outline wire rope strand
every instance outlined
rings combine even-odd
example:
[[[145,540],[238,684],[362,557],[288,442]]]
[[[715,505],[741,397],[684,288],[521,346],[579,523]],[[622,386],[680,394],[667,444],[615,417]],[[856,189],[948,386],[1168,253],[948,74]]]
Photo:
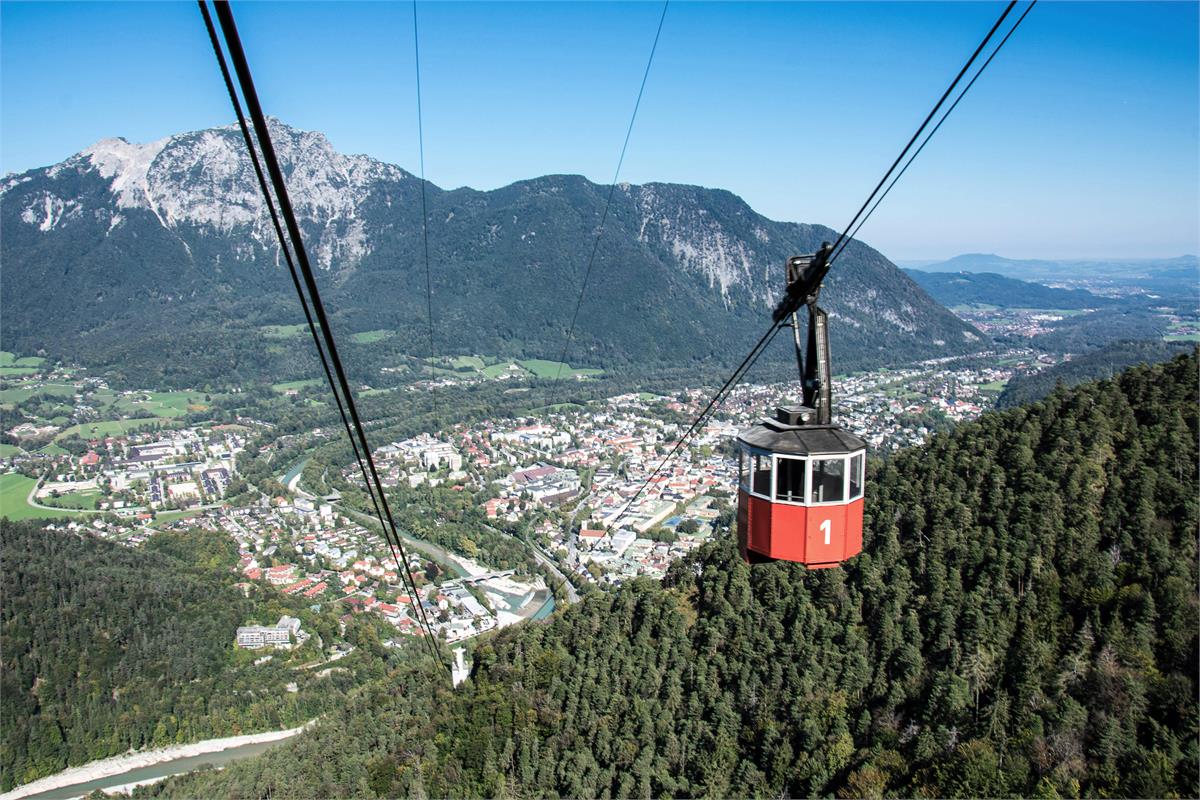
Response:
[[[847,235],[855,226],[864,211],[871,205],[870,214],[924,147],[949,114],[970,88],[1032,8],[1036,1],[1024,12],[944,115],[875,204],[871,206],[872,200],[897,167],[978,57],[1012,10],[1018,0],[1010,0],[1004,10],[888,170],[884,175],[837,240],[829,260],[830,266],[850,242]],[[676,455],[711,411],[718,407],[727,393],[732,391],[758,359],[782,326],[775,322],[755,347],[718,391],[670,452],[644,482],[616,519],[614,525],[622,520],[651,482]]]
[[[1016,4],[1017,0],[1010,0],[1000,16],[942,95],[884,175],[835,242],[834,247],[835,252],[845,239],[848,232],[863,213],[891,174],[900,163],[940,108],[966,73]]]
[[[290,249],[287,245],[271,195],[238,97],[205,0],[198,0],[199,7],[238,121],[239,127],[251,159],[252,165],[293,283],[326,378],[331,390],[336,386],[306,298],[300,283]],[[349,424],[340,394],[335,389],[333,393],[342,423],[347,433],[353,452],[377,515],[381,515],[373,489],[367,477],[365,469]]]
[[[389,542],[407,572],[407,557],[384,491],[331,329],[307,254],[265,118],[228,0],[215,0],[215,9],[242,91],[283,219],[294,247],[297,261],[324,340],[325,345],[356,434],[387,521],[384,527],[385,539],[390,525],[394,543]],[[420,616],[425,622],[430,649],[437,659],[436,645],[428,619],[418,598],[414,598]]]
[[[554,380],[556,385],[560,381],[563,368],[566,362],[578,318],[598,251],[598,247],[603,234],[629,143],[662,31],[670,0],[664,0],[655,35],[626,132],[613,178],[609,188],[600,223],[595,236],[575,307],[563,346]]]
[[[909,168],[978,79],[1024,20],[1037,4],[1037,0],[1033,0],[1009,30],[937,123],[921,144],[891,181],[884,192],[878,198],[867,213],[848,236],[842,248],[830,258],[830,266],[846,248],[896,184]]]

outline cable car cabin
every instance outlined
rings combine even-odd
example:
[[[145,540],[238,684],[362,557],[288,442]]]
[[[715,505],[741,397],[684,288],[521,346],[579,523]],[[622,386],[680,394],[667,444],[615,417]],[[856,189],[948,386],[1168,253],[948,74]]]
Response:
[[[811,569],[835,567],[862,551],[864,475],[866,443],[860,438],[833,425],[796,424],[804,421],[803,408],[778,408],[776,419],[766,419],[738,436],[739,457],[738,526],[739,545],[743,558],[749,563],[779,560],[798,562]]]

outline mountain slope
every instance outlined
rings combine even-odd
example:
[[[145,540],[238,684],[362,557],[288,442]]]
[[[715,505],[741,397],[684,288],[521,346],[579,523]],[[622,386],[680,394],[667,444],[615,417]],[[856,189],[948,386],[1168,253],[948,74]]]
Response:
[[[1195,350],[1196,344],[1187,342],[1167,342],[1159,340],[1123,340],[1106,345],[1039,372],[1017,375],[1010,380],[997,400],[998,408],[1009,408],[1037,401],[1050,394],[1058,384],[1073,386],[1086,381],[1104,379],[1137,364],[1152,364],[1170,359]]]
[[[1,333],[9,347],[32,352],[40,348],[169,379],[180,361],[199,379],[248,373],[296,373],[312,365],[305,345],[271,342],[257,327],[301,321],[239,134],[231,127],[184,134],[143,146],[109,139],[57,165],[6,178],[0,187]],[[784,259],[837,237],[830,228],[768,221],[729,192],[669,184],[621,185],[615,195],[575,333],[574,361],[608,367],[736,359],[764,327],[771,300],[780,294]],[[609,190],[577,176],[546,176],[487,192],[426,186],[438,351],[555,357],[561,348]],[[400,354],[426,354],[425,287],[418,178],[365,156],[342,156],[318,133],[300,132],[273,120],[273,135],[306,238],[339,333],[384,329],[397,333],[374,348],[357,348],[351,366],[368,380]],[[822,301],[835,318],[839,368],[962,352],[978,346],[977,333],[939,306],[879,253],[855,241],[830,277]]]
[[[1036,283],[1006,277],[995,273],[950,272],[929,272],[906,268],[905,273],[940,303],[949,307],[971,304],[985,304],[1009,308],[1069,309],[1101,308],[1116,305],[1117,301],[1096,295],[1086,290],[1053,288]]]
[[[229,536],[201,531],[156,534],[141,551],[73,532],[48,530],[34,522],[13,522],[0,518],[0,553],[4,566],[4,602],[0,611],[0,651],[4,654],[0,701],[4,721],[0,765],[0,791],[76,765],[143,747],[155,747],[301,724],[337,704],[356,679],[345,673],[322,679],[292,668],[282,653],[263,666],[251,663],[262,654],[233,648],[236,627],[251,622],[273,624],[283,612],[304,617],[305,629],[331,642],[338,629],[335,611],[319,618],[300,601],[280,595],[246,597],[235,587],[237,550]],[[322,658],[316,637],[292,655],[301,663]]]
[[[1194,796],[1200,793],[1197,692],[1197,359],[1193,356],[1054,394],[1040,404],[986,416],[889,461],[870,476],[865,552],[842,569],[812,572],[784,563],[747,568],[726,539],[675,565],[662,585],[643,580],[571,607],[545,625],[527,624],[505,630],[478,647],[472,680],[453,692],[436,673],[407,669],[355,696],[309,735],[258,759],[168,781],[145,792],[166,797],[631,796]]]

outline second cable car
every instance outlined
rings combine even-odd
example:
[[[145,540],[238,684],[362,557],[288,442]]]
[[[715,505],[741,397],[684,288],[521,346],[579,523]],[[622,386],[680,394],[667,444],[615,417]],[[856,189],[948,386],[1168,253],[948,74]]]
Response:
[[[780,325],[790,314],[797,361],[802,380],[802,403],[777,408],[774,414],[739,435],[738,541],[743,558],[751,564],[780,559],[801,563],[811,569],[835,567],[862,551],[866,442],[833,424],[827,316],[816,304],[832,248],[827,242],[816,254],[789,258],[787,266],[787,292],[774,311],[774,321]],[[800,304],[808,306],[808,330],[806,352],[802,352],[797,315]]]

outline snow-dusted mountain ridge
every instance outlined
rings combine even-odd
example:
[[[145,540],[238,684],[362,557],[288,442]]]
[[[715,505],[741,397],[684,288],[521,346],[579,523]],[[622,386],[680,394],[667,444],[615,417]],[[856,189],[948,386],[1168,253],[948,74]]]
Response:
[[[102,343],[117,332],[174,336],[219,321],[232,326],[294,321],[289,281],[281,266],[275,236],[238,128],[231,125],[140,144],[108,138],[51,167],[8,176],[0,182],[1,254],[4,260],[1,334],[23,345],[77,350],[75,336]],[[825,227],[767,220],[729,192],[672,184],[620,185],[615,195],[577,331],[579,361],[657,361],[722,357],[727,341],[751,325],[756,328],[781,288],[783,259],[837,235]],[[446,344],[464,352],[548,355],[561,347],[564,308],[573,307],[608,190],[577,176],[544,176],[487,192],[427,186],[435,305]],[[424,316],[419,179],[402,169],[366,156],[339,154],[322,133],[301,131],[271,119],[272,136],[310,254],[325,276],[330,303],[352,328],[406,331]],[[897,348],[932,355],[974,346],[975,333],[935,303],[875,250],[855,242],[829,278],[824,302],[844,331],[838,345],[849,358],[877,361]],[[240,317],[222,320],[208,308],[218,301],[236,304]],[[57,312],[57,320],[25,311],[40,306]],[[635,322],[613,329],[614,314]],[[163,302],[187,320],[173,321]]]

